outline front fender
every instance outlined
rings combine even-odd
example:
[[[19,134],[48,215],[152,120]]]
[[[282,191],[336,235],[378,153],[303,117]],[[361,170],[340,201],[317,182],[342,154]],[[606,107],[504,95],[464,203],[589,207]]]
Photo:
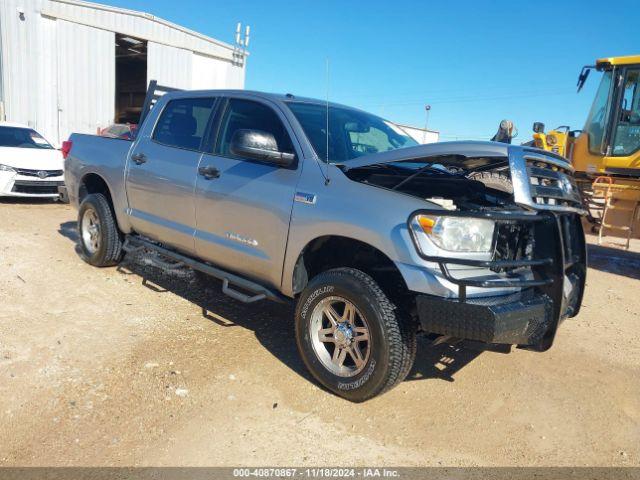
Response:
[[[338,168],[330,166],[331,181],[326,185],[315,169],[305,168],[305,173],[299,183],[293,207],[287,250],[284,263],[281,290],[285,295],[293,296],[293,275],[296,263],[306,246],[319,237],[334,236],[350,238],[370,245],[383,253],[396,264],[418,264],[423,263],[416,251],[408,231],[407,220],[412,212],[426,206],[423,200],[407,195],[352,181],[345,176]],[[307,201],[313,197],[314,202]]]

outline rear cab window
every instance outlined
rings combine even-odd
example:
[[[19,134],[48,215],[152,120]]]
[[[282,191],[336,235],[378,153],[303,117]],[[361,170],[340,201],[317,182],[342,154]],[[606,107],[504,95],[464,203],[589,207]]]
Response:
[[[162,112],[154,130],[152,138],[157,142],[167,146],[191,150],[202,150],[206,137],[215,99],[211,97],[191,98],[177,99],[169,101]]]

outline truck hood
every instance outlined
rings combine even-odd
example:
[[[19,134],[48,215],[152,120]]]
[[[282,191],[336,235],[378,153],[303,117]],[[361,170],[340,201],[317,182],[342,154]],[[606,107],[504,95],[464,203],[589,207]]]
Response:
[[[513,149],[519,149],[523,147],[491,142],[443,142],[400,149],[356,158],[337,165],[350,180],[410,195],[451,209],[466,210],[490,209],[495,208],[501,209],[514,207],[513,186],[510,175],[509,156]]]
[[[6,165],[15,168],[19,168],[35,170],[63,170],[63,158],[60,151],[53,149],[19,148],[10,147],[0,147],[0,164]]]
[[[510,149],[522,147],[494,142],[460,141],[458,142],[443,142],[421,145],[367,155],[335,164],[344,171],[371,165],[414,160],[423,159],[427,157],[443,157],[438,159],[437,163],[447,166],[455,166],[468,171],[485,168],[499,158],[503,159],[507,157]],[[463,157],[473,157],[465,161]]]

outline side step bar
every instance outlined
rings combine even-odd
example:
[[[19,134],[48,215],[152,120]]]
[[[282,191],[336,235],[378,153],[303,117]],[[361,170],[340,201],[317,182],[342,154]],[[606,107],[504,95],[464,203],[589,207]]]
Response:
[[[223,281],[222,290],[223,293],[234,299],[244,303],[252,303],[260,300],[267,299],[285,304],[289,299],[283,295],[245,278],[241,277],[210,265],[183,254],[176,252],[137,235],[127,235],[123,249],[127,252],[132,252],[143,249],[152,250],[170,259],[174,260],[218,279]],[[252,295],[248,295],[232,288],[230,285],[234,285],[242,289],[252,293]]]

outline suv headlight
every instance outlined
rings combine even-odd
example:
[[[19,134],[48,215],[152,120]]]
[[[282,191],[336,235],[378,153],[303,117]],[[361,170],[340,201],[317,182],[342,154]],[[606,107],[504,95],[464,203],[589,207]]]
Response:
[[[419,214],[415,218],[418,224],[436,246],[445,250],[459,252],[491,252],[495,227],[495,222],[491,220],[467,217],[439,216]]]
[[[4,171],[14,173],[16,173],[16,170],[13,168],[6,165],[0,164],[0,171]]]

